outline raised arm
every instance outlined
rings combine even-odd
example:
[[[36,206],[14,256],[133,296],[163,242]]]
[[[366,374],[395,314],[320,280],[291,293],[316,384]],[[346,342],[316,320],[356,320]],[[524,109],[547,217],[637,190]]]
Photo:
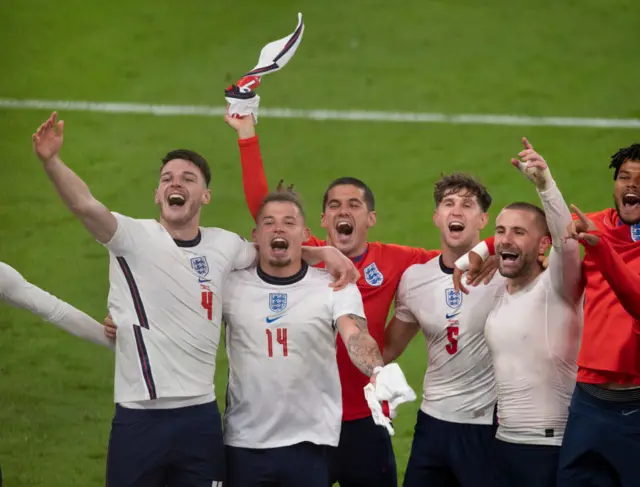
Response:
[[[520,159],[512,159],[512,164],[517,168],[530,180],[535,184],[543,206],[552,241],[552,250],[550,254],[548,269],[553,287],[563,298],[573,303],[577,301],[580,295],[581,269],[581,260],[579,244],[574,240],[566,240],[566,230],[572,219],[571,213],[561,193],[552,177],[546,161],[533,148],[526,138],[523,138],[524,150],[518,154]]]
[[[267,195],[269,191],[259,145],[259,141],[255,131],[253,116],[249,115],[241,118],[233,118],[225,115],[225,121],[238,133],[238,140],[242,169],[242,176],[244,192],[247,205],[252,216],[255,220],[262,202]]]
[[[63,135],[64,121],[57,121],[57,115],[55,111],[48,120],[40,126],[37,132],[32,135],[34,151],[43,164],[44,169],[67,208],[79,219],[96,240],[102,243],[108,243],[115,234],[117,227],[116,217],[101,203],[94,198],[85,182],[63,163],[58,154],[63,142]]]
[[[638,322],[637,326],[640,331],[640,269],[636,270],[632,269],[612,247],[593,222],[576,206],[572,205],[572,209],[578,218],[570,223],[567,230],[569,238],[582,242],[587,255],[593,258],[599,270],[614,292],[624,309]]]
[[[0,262],[0,297],[10,305],[28,310],[61,329],[73,335],[88,341],[113,349],[114,342],[105,337],[103,326],[86,314],[25,280],[23,276],[10,266]]]

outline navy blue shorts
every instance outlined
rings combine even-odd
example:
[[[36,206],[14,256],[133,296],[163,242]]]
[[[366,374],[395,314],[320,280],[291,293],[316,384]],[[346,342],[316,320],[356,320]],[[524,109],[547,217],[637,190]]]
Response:
[[[558,487],[578,487],[640,486],[640,401],[612,401],[600,399],[583,390],[579,384],[575,389],[570,408],[569,417],[560,454],[558,477]]]
[[[341,487],[397,487],[397,478],[396,465],[391,438],[385,428],[375,424],[371,417],[342,422],[339,446],[334,448],[329,448],[329,463],[330,485],[338,482]]]
[[[226,446],[228,480],[225,486],[238,487],[328,487],[327,447],[306,442],[289,446],[274,448],[257,449]]]
[[[557,474],[560,446],[520,444],[507,442],[496,439],[494,446],[494,456],[496,464],[497,487],[555,487]]]
[[[439,420],[419,410],[417,418],[411,451],[403,483],[404,487],[494,487],[495,478],[491,452],[494,442],[496,426],[458,423]]]
[[[225,478],[225,461],[220,414],[216,401],[201,405],[167,410],[142,410],[125,408],[117,405],[110,436],[107,463],[107,487],[215,487],[217,481],[221,485]]]

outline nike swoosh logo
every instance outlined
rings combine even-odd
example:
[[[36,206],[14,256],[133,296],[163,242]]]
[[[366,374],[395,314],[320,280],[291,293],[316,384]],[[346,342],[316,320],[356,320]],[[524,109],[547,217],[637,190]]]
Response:
[[[281,315],[272,318],[268,317],[266,319],[266,323],[270,324],[285,316],[286,315]]]
[[[630,411],[623,411],[621,414],[624,416],[628,416],[637,412],[638,412],[638,409]]]
[[[448,314],[448,313],[445,315],[446,319],[450,319],[458,315],[459,315],[460,312],[459,311],[451,314]]]
[[[204,283],[211,282],[211,279],[209,279],[199,278],[199,283]]]

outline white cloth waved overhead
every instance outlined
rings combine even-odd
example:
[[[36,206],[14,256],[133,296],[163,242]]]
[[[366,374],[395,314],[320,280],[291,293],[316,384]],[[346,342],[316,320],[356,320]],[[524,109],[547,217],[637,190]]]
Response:
[[[304,29],[302,14],[298,13],[298,25],[293,33],[283,38],[269,43],[262,48],[257,65],[247,73],[234,85],[229,86],[225,91],[225,97],[228,104],[228,112],[231,117],[240,118],[245,116],[252,115],[256,124],[258,119],[258,109],[260,97],[254,90],[260,85],[262,76],[275,72],[281,69],[288,63],[295,53],[302,40]]]

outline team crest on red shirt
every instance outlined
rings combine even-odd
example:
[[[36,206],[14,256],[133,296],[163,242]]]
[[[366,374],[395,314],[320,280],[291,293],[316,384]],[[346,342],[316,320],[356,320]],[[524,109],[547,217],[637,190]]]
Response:
[[[640,223],[633,224],[630,228],[631,239],[635,242],[639,241],[640,239]]]
[[[369,285],[374,286],[379,286],[384,282],[384,277],[377,267],[375,262],[365,267],[364,272],[364,276],[365,280]]]

